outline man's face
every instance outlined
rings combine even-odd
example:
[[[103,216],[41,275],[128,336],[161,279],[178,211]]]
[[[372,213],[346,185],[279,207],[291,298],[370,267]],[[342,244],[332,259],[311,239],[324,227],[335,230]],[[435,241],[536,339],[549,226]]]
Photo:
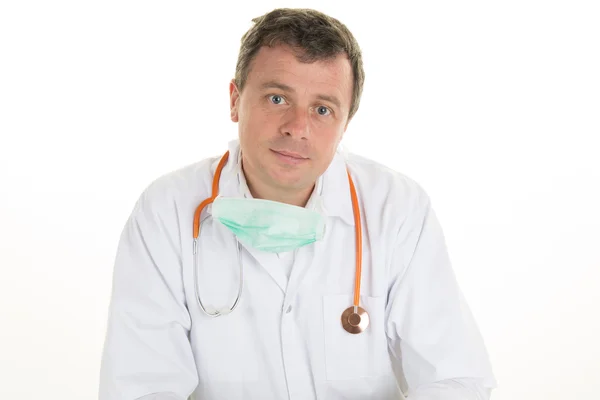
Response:
[[[286,46],[267,47],[263,45],[252,62],[243,92],[239,92],[232,80],[230,87],[231,121],[239,123],[239,135],[243,158],[244,173],[250,184],[268,187],[270,191],[289,193],[311,190],[316,180],[327,168],[346,129],[352,96],[353,78],[351,65],[345,54],[329,61],[318,61],[309,64],[299,62],[290,48]]]

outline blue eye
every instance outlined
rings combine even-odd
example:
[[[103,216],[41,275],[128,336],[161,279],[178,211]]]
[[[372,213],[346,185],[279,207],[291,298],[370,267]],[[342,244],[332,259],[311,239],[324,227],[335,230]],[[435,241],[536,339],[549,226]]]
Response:
[[[327,107],[323,106],[321,106],[317,108],[317,111],[319,115],[325,116],[329,115],[330,111]]]
[[[270,95],[269,97],[272,103],[275,104],[282,104],[284,100],[283,99],[281,96],[277,95]]]

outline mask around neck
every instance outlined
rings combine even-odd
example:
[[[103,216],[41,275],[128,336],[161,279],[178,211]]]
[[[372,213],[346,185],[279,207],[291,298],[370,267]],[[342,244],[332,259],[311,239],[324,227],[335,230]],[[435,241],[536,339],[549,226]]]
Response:
[[[212,216],[234,233],[240,242],[259,250],[274,253],[290,251],[322,239],[325,231],[325,218],[319,212],[296,206],[274,201],[249,198],[229,198],[217,197],[212,204]]]

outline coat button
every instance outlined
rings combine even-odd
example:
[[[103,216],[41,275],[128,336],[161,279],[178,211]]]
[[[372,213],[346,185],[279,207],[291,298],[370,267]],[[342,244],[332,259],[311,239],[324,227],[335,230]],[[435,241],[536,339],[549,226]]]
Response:
[[[292,305],[289,305],[286,311],[286,313],[287,313],[289,314],[292,310]]]

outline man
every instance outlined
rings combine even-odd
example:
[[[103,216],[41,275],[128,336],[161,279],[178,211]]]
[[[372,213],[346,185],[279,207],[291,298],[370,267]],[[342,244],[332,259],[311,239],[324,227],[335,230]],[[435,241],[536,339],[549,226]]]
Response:
[[[109,322],[102,366],[100,394],[101,400],[164,399],[340,399],[487,400],[495,383],[484,345],[455,279],[441,229],[426,193],[416,182],[373,161],[336,151],[346,129],[358,108],[364,80],[361,52],[349,29],[335,19],[313,10],[278,9],[254,20],[255,24],[243,37],[235,77],[230,84],[231,119],[239,125],[239,141],[230,142],[228,158],[213,157],[156,179],[141,195],[123,231],[116,260]]]

